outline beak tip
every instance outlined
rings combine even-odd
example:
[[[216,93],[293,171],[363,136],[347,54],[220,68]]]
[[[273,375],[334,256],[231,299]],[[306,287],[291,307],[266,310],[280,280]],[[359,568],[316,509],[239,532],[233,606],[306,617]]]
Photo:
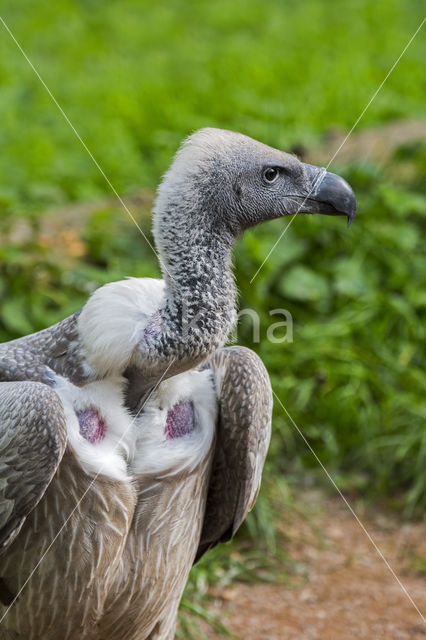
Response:
[[[356,205],[356,200],[352,209],[347,215],[347,227],[348,229],[351,225],[356,215],[357,208]]]
[[[345,179],[338,175],[330,172],[323,168],[305,164],[305,169],[311,182],[310,200],[316,201],[316,208],[311,211],[328,215],[337,215],[346,216],[348,227],[351,225],[356,214],[357,206],[356,197],[352,188]]]

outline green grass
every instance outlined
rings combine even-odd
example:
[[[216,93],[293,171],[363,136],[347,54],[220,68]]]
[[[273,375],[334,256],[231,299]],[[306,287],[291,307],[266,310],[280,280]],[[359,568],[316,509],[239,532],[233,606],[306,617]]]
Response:
[[[418,0],[352,1],[293,0],[265,4],[264,0],[169,1],[163,4],[142,0],[114,2],[64,0],[39,2],[2,0],[1,14],[120,193],[142,186],[155,187],[181,138],[198,127],[210,125],[239,130],[283,149],[294,143],[315,141],[325,131],[335,127],[346,130],[351,127],[421,21],[421,4]],[[108,192],[108,187],[3,27],[0,24],[0,145],[0,204],[5,212],[31,211],[71,199],[91,199]],[[362,127],[396,118],[424,114],[424,77],[425,39],[420,33],[363,118]]]
[[[413,185],[397,183],[394,176],[405,161],[409,150],[391,160],[393,178],[373,167],[353,167],[347,174],[358,195],[360,214],[348,232],[340,221],[320,218],[297,220],[253,286],[242,285],[243,305],[263,309],[263,336],[270,321],[266,312],[271,308],[285,306],[295,319],[294,343],[277,346],[263,339],[259,351],[269,370],[275,391],[322,461],[331,469],[342,474],[341,484],[371,497],[386,496],[390,504],[410,512],[424,510],[426,481],[426,417],[424,357],[425,327],[425,259],[422,243],[425,227],[426,202],[424,186],[420,187],[426,161],[426,146],[411,150],[412,167],[417,167]],[[280,407],[276,406],[274,425],[276,436],[272,443],[271,458],[274,473],[299,472],[303,469],[318,470],[318,464]],[[237,249],[238,281],[243,282],[245,273],[254,273],[282,226],[277,224],[274,232],[271,224],[245,239]]]

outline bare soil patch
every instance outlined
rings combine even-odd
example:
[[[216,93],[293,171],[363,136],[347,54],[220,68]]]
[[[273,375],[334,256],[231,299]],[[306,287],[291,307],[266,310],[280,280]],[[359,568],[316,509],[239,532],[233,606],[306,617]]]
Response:
[[[262,584],[250,585],[239,584],[222,594],[218,594],[212,609],[240,639],[250,640],[420,640],[426,637],[426,625],[349,511],[341,501],[316,495],[303,496],[308,517],[295,517],[292,522],[283,524],[288,541],[287,549],[302,574],[306,574],[306,580],[295,578],[295,584],[289,588],[279,585]],[[426,617],[426,525],[421,523],[403,523],[382,513],[360,515],[361,519],[376,543],[422,613]],[[218,640],[219,636],[211,632],[206,632],[209,638]]]

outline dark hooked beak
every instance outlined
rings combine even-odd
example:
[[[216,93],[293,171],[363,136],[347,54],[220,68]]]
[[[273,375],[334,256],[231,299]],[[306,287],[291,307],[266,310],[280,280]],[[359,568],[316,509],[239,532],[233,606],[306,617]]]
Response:
[[[333,173],[329,172],[324,168],[308,164],[303,164],[304,168],[307,174],[311,184],[306,195],[303,200],[299,195],[298,199],[301,203],[298,213],[317,213],[325,215],[346,216],[348,220],[348,227],[352,222],[356,213],[356,200],[354,192],[348,183],[341,177]]]

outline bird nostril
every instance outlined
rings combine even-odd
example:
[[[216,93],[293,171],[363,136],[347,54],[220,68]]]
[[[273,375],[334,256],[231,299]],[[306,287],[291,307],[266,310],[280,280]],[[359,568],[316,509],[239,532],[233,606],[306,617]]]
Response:
[[[315,195],[318,191],[327,174],[327,170],[323,167],[320,167],[319,171],[317,173],[314,177],[312,181],[311,189],[311,193]]]

